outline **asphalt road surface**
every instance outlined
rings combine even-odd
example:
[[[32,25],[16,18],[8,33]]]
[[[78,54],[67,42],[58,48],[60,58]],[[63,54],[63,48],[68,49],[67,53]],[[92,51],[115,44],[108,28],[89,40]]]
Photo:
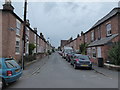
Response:
[[[36,66],[36,69],[31,72],[27,73],[30,75],[22,75],[24,76],[17,81],[18,82],[13,83],[6,88],[118,88],[118,78],[113,78],[105,76],[99,73],[97,73],[93,70],[80,69],[76,70],[64,59],[62,59],[62,57],[57,53],[53,53],[46,61],[42,67],[38,67],[40,66],[42,66],[38,64],[42,61],[39,61],[33,64],[30,68],[35,68]]]

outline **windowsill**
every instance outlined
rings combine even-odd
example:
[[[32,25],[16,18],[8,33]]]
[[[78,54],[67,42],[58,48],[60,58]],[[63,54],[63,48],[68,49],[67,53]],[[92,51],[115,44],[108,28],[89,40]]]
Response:
[[[16,36],[20,37],[20,35],[16,34]]]
[[[14,54],[19,55],[21,53],[16,53]]]
[[[113,35],[111,34],[110,34],[105,37],[109,37]]]
[[[91,58],[96,59],[98,57],[93,57]]]

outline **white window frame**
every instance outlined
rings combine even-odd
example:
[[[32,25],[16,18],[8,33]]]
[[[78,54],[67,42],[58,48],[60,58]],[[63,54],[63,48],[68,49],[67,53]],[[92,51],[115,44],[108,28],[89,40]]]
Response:
[[[91,41],[94,41],[94,31],[91,31]]]
[[[16,35],[19,35],[20,36],[21,27],[21,23],[17,18],[16,21]]]
[[[109,36],[113,33],[111,33],[112,29],[112,27],[111,23],[110,23],[106,24],[106,26],[107,36]]]
[[[27,26],[26,31],[26,39],[29,40],[29,28]]]
[[[91,48],[87,48],[87,53],[91,58]]]
[[[99,26],[98,29],[98,39],[101,39],[101,31]]]
[[[97,47],[97,57],[100,58],[102,57],[102,48],[101,47]]]
[[[16,36],[15,48],[15,54],[20,54],[20,38],[17,38]],[[19,52],[16,52],[16,48],[19,48]],[[18,46],[16,42],[19,42],[19,44]]]
[[[36,45],[36,34],[34,34],[34,42]]]
[[[87,34],[85,34],[85,42],[87,42]]]

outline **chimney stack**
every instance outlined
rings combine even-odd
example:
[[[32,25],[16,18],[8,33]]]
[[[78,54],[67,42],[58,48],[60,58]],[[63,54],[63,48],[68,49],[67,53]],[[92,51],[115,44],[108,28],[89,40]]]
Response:
[[[34,28],[34,30],[37,34],[37,28]]]
[[[77,38],[81,36],[79,35],[78,33]]]
[[[3,10],[5,10],[12,11],[13,13],[14,8],[11,4],[11,0],[5,0],[5,4],[3,4]]]
[[[82,30],[81,32],[81,36],[84,34]]]
[[[28,19],[27,18],[26,25],[29,26],[30,26],[30,23]]]

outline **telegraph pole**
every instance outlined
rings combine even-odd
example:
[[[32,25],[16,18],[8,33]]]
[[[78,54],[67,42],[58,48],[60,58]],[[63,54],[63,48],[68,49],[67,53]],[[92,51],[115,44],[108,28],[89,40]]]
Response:
[[[23,29],[23,39],[22,37],[23,41],[23,48],[22,61],[22,65],[23,71],[25,67],[24,66],[24,62],[25,50],[26,37],[26,22],[27,10],[27,0],[25,0],[24,5],[24,16]]]

